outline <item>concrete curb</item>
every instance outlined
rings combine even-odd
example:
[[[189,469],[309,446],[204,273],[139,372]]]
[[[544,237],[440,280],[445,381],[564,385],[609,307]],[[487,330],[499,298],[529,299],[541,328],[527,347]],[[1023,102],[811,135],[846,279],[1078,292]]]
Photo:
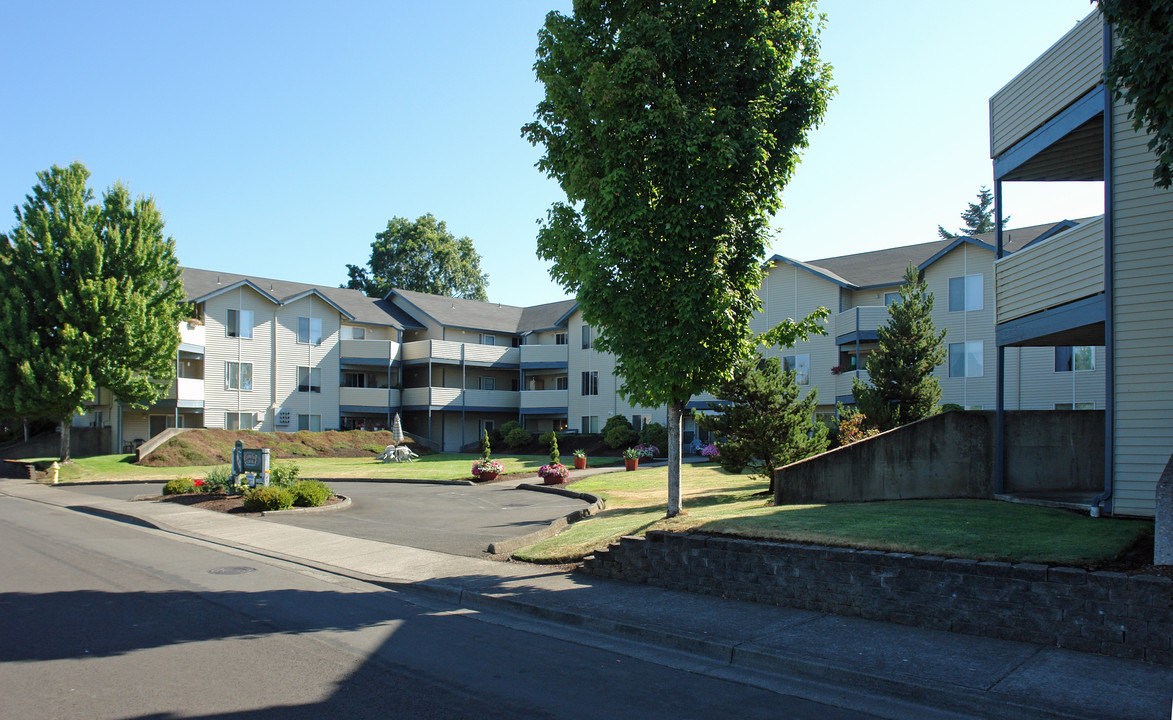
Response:
[[[599,497],[584,493],[580,493],[563,488],[523,483],[517,486],[517,489],[549,493],[581,500],[590,503],[590,507],[575,511],[564,517],[553,520],[546,527],[522,536],[488,544],[487,552],[494,555],[511,555],[518,549],[559,534],[570,525],[605,508],[605,502]]]

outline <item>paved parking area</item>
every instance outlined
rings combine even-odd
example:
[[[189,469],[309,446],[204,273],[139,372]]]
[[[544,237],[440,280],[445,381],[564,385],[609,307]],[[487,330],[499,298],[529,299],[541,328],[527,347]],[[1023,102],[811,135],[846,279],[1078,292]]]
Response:
[[[345,510],[316,513],[296,513],[268,515],[256,521],[279,523],[383,542],[472,557],[483,555],[489,544],[516,537],[541,529],[554,520],[586,507],[583,501],[550,493],[516,489],[516,482],[500,482],[474,486],[341,481],[326,481],[338,493],[351,498],[353,504]],[[56,487],[64,491],[127,500],[138,496],[161,494],[162,483],[64,484]]]

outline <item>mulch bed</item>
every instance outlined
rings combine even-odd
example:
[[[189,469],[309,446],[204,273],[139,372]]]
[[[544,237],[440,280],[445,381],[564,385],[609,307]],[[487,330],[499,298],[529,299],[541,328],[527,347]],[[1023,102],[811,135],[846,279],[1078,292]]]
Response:
[[[252,512],[245,510],[243,505],[244,495],[228,495],[216,493],[190,493],[192,494],[169,495],[160,497],[161,502],[171,502],[194,507],[237,515],[250,516],[261,516],[260,512]],[[339,497],[335,496],[330,498],[323,503],[322,508],[344,501]]]

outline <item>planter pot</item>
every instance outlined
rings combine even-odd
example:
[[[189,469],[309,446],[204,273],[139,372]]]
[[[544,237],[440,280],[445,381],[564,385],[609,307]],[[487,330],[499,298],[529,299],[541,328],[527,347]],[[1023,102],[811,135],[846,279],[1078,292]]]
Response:
[[[490,481],[495,480],[498,476],[497,472],[482,471],[477,478],[481,481]]]
[[[553,485],[560,484],[564,481],[556,476],[549,476],[543,479],[543,483],[546,485]]]
[[[638,469],[639,458],[629,459],[625,458],[624,461],[626,471],[633,471]]]
[[[587,465],[587,458],[583,457],[574,457],[574,469],[586,469]]]

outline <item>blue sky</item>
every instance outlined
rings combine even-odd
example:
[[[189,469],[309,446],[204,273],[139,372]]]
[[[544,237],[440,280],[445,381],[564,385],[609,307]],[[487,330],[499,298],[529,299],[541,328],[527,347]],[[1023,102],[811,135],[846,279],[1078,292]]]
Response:
[[[8,209],[24,200],[40,170],[78,160],[90,169],[96,193],[120,179],[135,193],[155,196],[184,265],[329,285],[345,283],[345,264],[365,264],[373,238],[392,216],[414,218],[431,211],[457,235],[472,237],[483,259],[491,301],[524,306],[565,298],[534,252],[537,221],[562,192],[533,166],[541,153],[519,136],[542,94],[532,71],[537,32],[548,10],[570,11],[568,0],[288,3],[114,1],[109,3],[8,0],[0,5],[6,104],[0,126],[0,229],[16,222]],[[818,6],[828,17],[822,51],[840,88],[783,198],[785,209],[775,218],[773,252],[804,260],[934,240],[938,223],[956,230],[960,213],[982,184],[992,185],[988,146],[988,98],[1092,9],[1087,0],[987,0],[983,2],[824,0]],[[1098,183],[1016,184],[1004,193],[1014,227],[1102,212],[1102,192]]]

